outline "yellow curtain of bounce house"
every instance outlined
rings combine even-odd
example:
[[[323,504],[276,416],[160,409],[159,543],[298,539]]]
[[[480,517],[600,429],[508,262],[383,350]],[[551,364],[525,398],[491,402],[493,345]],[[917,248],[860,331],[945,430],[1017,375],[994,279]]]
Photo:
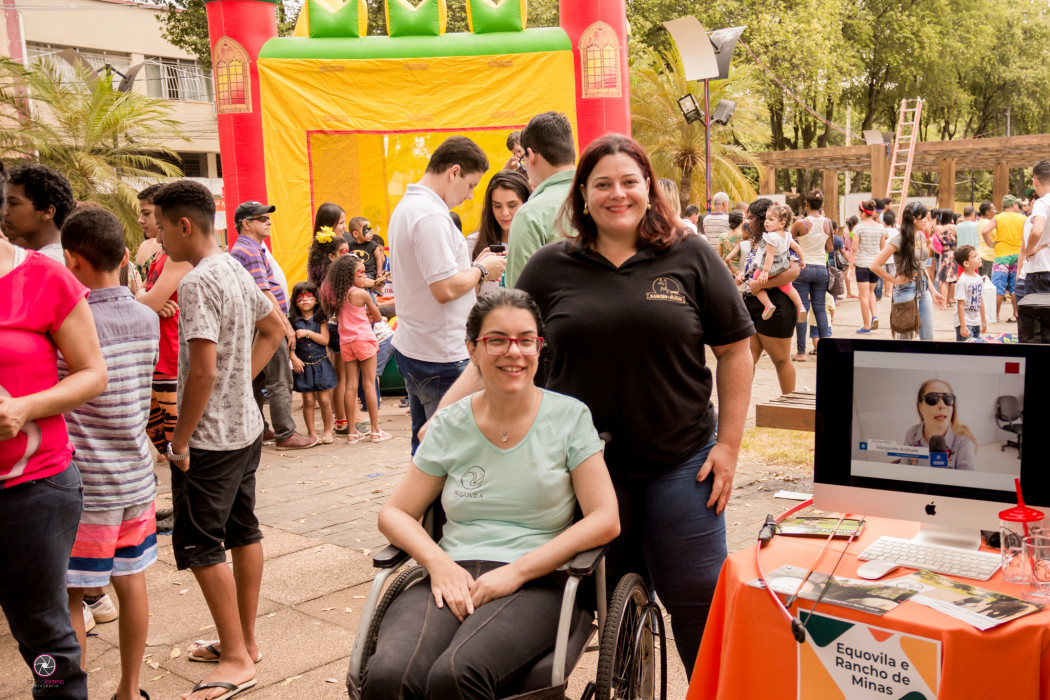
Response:
[[[566,51],[525,54],[405,59],[313,60],[303,59],[260,59],[260,67],[268,200],[277,207],[271,241],[275,255],[292,285],[304,278],[315,210],[325,200],[342,205],[348,217],[366,215],[389,245],[387,221],[407,185],[419,179],[433,150],[448,136],[461,133],[477,142],[487,153],[491,168],[475,191],[475,199],[458,207],[467,234],[477,229],[487,180],[507,162],[506,134],[523,126],[533,115],[550,110],[562,112],[576,125],[572,54]]]

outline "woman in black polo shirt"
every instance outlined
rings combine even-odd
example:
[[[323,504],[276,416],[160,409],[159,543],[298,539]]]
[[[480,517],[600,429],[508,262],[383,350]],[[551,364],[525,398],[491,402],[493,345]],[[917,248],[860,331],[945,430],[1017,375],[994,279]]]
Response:
[[[674,210],[659,189],[646,153],[631,138],[610,134],[593,142],[582,154],[565,210],[579,236],[541,248],[525,267],[516,285],[533,295],[544,315],[552,358],[547,388],[582,400],[591,410],[597,429],[613,436],[604,453],[619,496],[622,533],[609,552],[610,581],[626,571],[646,572],[671,616],[676,645],[688,673],[695,661],[712,596],[726,551],[724,508],[729,497],[749,399],[752,370],[748,339],[755,331],[730,274],[709,243],[680,229]],[[717,414],[711,402],[712,374],[706,364],[705,345],[718,357],[717,376],[720,400]]]

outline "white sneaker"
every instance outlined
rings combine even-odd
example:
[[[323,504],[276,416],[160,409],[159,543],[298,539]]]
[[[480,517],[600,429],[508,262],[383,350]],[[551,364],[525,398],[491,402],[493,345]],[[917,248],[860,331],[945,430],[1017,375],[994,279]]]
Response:
[[[107,623],[117,619],[118,613],[109,595],[104,593],[96,602],[87,604],[96,623]]]
[[[85,632],[90,632],[95,627],[96,623],[90,607],[85,601],[83,604],[83,611],[85,627]]]

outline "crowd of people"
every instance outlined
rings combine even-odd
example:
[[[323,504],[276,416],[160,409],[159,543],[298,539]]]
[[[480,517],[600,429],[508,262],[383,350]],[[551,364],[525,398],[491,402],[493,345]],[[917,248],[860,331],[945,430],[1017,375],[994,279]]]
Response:
[[[572,126],[565,116],[548,111],[507,139],[513,157],[488,181],[478,230],[465,237],[452,210],[471,197],[491,166],[484,151],[468,138],[453,135],[435,149],[419,182],[409,184],[389,220],[389,254],[372,223],[328,202],[317,207],[304,281],[291,287],[266,245],[275,207],[249,200],[235,209],[236,240],[226,253],[213,230],[215,199],[203,185],[187,179],[146,188],[138,195],[143,242],[132,257],[117,216],[96,205],[77,203],[64,176],[39,164],[18,165],[5,175],[0,258],[0,524],[0,557],[22,575],[0,589],[0,603],[33,677],[35,697],[87,697],[83,652],[87,628],[118,616],[104,586],[111,585],[119,603],[121,675],[114,699],[149,698],[138,677],[149,624],[144,571],[157,559],[154,460],[169,462],[173,505],[172,544],[177,567],[193,572],[214,620],[218,639],[194,644],[188,655],[216,666],[184,698],[230,698],[251,688],[262,654],[254,633],[264,558],[255,506],[255,478],[264,441],[285,449],[306,449],[344,437],[349,445],[390,440],[378,422],[378,378],[392,357],[407,387],[412,457],[407,474],[379,515],[379,530],[427,568],[427,581],[393,603],[362,681],[364,697],[498,697],[517,682],[528,662],[552,647],[562,565],[577,551],[609,542],[609,581],[628,571],[643,574],[669,613],[680,662],[691,672],[726,549],[725,517],[747,412],[753,366],[768,353],[785,394],[794,388],[793,360],[806,360],[806,330],[815,343],[831,335],[832,279],[856,284],[865,335],[877,327],[879,298],[891,294],[898,334],[932,338],[932,307],[956,299],[958,339],[984,332],[991,312],[982,305],[985,271],[1002,299],[1050,289],[1050,161],[1036,164],[1029,217],[1014,197],[956,215],[909,203],[898,221],[885,200],[868,200],[843,227],[823,216],[823,193],[809,192],[799,213],[765,198],[734,206],[718,192],[707,215],[681,204],[675,183],[658,179],[644,150],[627,136],[604,135],[577,156]],[[436,543],[419,525],[420,516],[439,498],[448,522]],[[301,393],[305,434],[297,431],[291,393]],[[913,302],[912,327],[895,307]],[[35,532],[32,548],[17,533]]]

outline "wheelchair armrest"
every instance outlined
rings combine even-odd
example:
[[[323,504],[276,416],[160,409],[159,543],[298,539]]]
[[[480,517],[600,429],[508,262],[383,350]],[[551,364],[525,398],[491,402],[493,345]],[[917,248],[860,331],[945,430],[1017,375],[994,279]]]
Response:
[[[411,558],[408,554],[394,545],[388,545],[373,556],[373,567],[381,569],[388,568],[396,568],[407,562]]]
[[[608,544],[576,554],[569,563],[568,570],[570,575],[582,577],[593,575],[598,563],[605,555],[608,549]]]

